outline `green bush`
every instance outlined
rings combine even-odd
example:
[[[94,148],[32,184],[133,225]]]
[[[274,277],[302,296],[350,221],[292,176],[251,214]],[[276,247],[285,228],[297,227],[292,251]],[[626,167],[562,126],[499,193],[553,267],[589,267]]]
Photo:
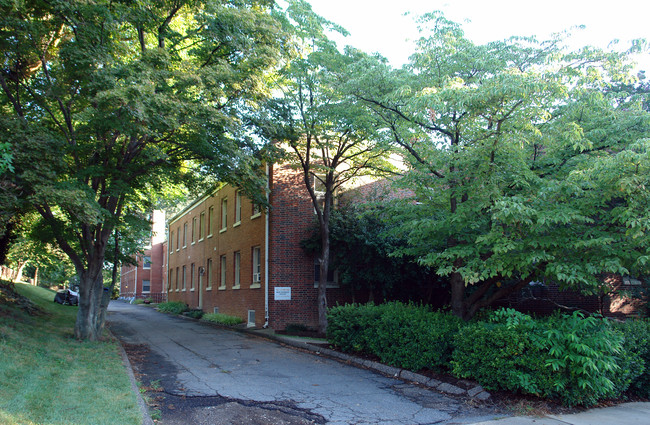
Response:
[[[650,397],[650,319],[643,320],[629,320],[616,326],[622,332],[624,339],[622,353],[625,357],[629,380],[629,391],[634,394],[643,397]]]
[[[165,313],[176,314],[181,314],[184,312],[189,310],[189,307],[185,303],[178,301],[173,301],[169,302],[165,302],[158,304],[158,310]]]
[[[192,309],[181,313],[185,316],[190,317],[196,319],[201,319],[204,314],[204,312],[202,310],[198,309]]]
[[[447,368],[453,349],[453,339],[462,324],[462,320],[450,314],[431,312],[424,306],[409,305],[395,302],[384,305],[375,329],[374,335],[370,342],[370,348],[384,363],[415,371],[425,368],[436,369]]]
[[[370,342],[375,334],[375,325],[381,314],[381,307],[370,304],[363,305],[351,304],[341,306],[337,306],[329,309],[328,314],[327,338],[330,343],[345,352],[371,352],[370,347]]]
[[[531,394],[541,395],[544,387],[548,387],[550,380],[550,370],[545,363],[545,354],[538,344],[534,342],[540,331],[534,326],[520,324],[512,325],[496,322],[477,322],[461,329],[455,339],[455,349],[453,353],[451,363],[453,373],[458,377],[475,379],[488,390],[506,390]]]
[[[557,315],[545,320],[535,320],[518,312],[502,310],[494,313],[489,322],[480,322],[462,329],[456,338],[452,364],[454,373],[460,377],[475,379],[485,387],[493,390],[502,389],[556,399],[567,405],[592,405],[604,398],[615,396],[621,392],[630,380],[621,366],[627,367],[625,357],[622,353],[623,341],[621,333],[612,328],[607,320],[596,317],[585,317],[578,312],[571,315]]]
[[[577,312],[572,315],[555,315],[546,322],[545,338],[543,343],[548,352],[546,363],[553,371],[553,388],[547,388],[544,395],[559,399],[566,405],[594,405],[601,399],[616,396],[620,391],[612,380],[614,376],[621,373],[620,357],[623,347],[623,336],[614,330],[608,320],[593,316],[587,317]]]
[[[328,315],[328,341],[344,351],[365,352],[378,356],[382,362],[411,370],[446,368],[453,350],[452,339],[462,324],[461,320],[449,314],[431,312],[426,307],[394,302],[376,306],[371,304],[365,305],[348,305],[331,308]]]
[[[204,321],[216,323],[228,326],[232,326],[240,324],[244,322],[244,320],[238,317],[234,316],[230,316],[225,314],[219,313],[207,313],[202,316],[201,320]]]

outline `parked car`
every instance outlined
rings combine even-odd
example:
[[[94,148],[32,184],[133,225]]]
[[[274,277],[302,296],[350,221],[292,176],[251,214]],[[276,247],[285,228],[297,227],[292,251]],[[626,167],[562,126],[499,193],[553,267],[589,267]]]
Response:
[[[55,296],[53,301],[63,305],[78,305],[79,296],[78,292],[68,289],[58,290]]]

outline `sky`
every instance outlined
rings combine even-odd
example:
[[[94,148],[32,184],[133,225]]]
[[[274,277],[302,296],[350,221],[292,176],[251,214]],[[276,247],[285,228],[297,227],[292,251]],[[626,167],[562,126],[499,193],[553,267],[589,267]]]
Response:
[[[618,49],[629,48],[631,39],[644,38],[650,42],[650,1],[645,0],[492,0],[313,0],[308,0],[316,13],[342,26],[352,34],[343,42],[370,53],[378,52],[389,59],[392,65],[398,67],[407,62],[413,48],[412,43],[418,36],[414,16],[440,9],[448,19],[462,24],[465,34],[476,43],[482,44],[489,41],[500,40],[513,36],[536,36],[540,41],[549,38],[552,34],[578,26],[585,25],[584,29],[575,31],[571,46],[575,48],[588,45],[604,48],[614,39],[619,39]],[[646,69],[646,75],[650,76],[650,51],[646,51],[638,60],[641,69]],[[411,16],[404,16],[407,11]]]

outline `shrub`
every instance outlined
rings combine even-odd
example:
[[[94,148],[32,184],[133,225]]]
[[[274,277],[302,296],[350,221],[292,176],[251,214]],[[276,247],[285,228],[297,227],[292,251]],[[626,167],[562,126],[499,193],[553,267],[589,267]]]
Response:
[[[627,367],[629,379],[629,383],[628,387],[630,392],[641,397],[650,397],[650,319],[643,320],[629,320],[616,326],[621,330],[624,338],[622,355],[627,362],[622,368]]]
[[[601,399],[617,395],[617,389],[612,378],[621,371],[618,355],[622,352],[623,336],[618,332],[614,331],[609,322],[601,317],[585,317],[577,311],[572,315],[555,315],[546,322],[544,345],[548,352],[546,363],[553,371],[553,388],[546,388],[545,395],[560,399],[566,405],[594,405]]]
[[[202,310],[198,309],[192,309],[181,313],[185,316],[190,317],[196,319],[201,319],[204,314],[204,312]]]
[[[327,338],[330,343],[345,352],[371,352],[370,347],[370,342],[375,333],[375,326],[381,313],[381,308],[372,304],[360,305],[352,304],[341,306],[337,306],[329,309],[328,314]]]
[[[202,316],[201,320],[204,321],[216,323],[228,326],[232,326],[240,324],[244,322],[244,320],[238,317],[234,316],[230,316],[225,314],[219,313],[207,313]]]
[[[302,333],[313,332],[313,329],[303,324],[299,323],[290,323],[285,326],[285,330],[284,331],[288,334],[295,334]]]
[[[328,341],[344,351],[366,352],[378,356],[382,362],[411,370],[418,370],[424,368],[446,368],[453,350],[453,338],[463,321],[449,314],[430,312],[426,307],[394,302],[376,306],[371,304],[338,306],[330,309],[328,316]]]
[[[622,335],[611,327],[607,320],[596,317],[585,317],[578,312],[571,315],[557,315],[545,320],[537,321],[518,312],[501,310],[494,313],[488,322],[480,322],[462,329],[456,338],[452,364],[454,373],[459,377],[472,378],[488,389],[503,389],[557,399],[566,405],[593,405],[601,399],[617,395],[628,379],[621,376],[621,364],[625,364],[622,354]]]
[[[185,303],[178,301],[173,301],[169,302],[165,302],[158,304],[158,310],[165,313],[176,314],[181,314],[184,312],[189,310],[189,307]]]
[[[533,326],[526,326],[522,324],[510,325],[498,322],[477,322],[461,329],[455,339],[455,349],[453,353],[451,363],[453,373],[458,377],[475,379],[488,390],[506,390],[531,394],[541,395],[543,387],[547,387],[550,379],[550,370],[545,363],[545,352],[535,343],[533,333],[539,335],[540,330]]]
[[[453,339],[462,324],[462,320],[450,314],[429,311],[427,307],[395,302],[384,305],[373,336],[370,343],[371,350],[385,363],[415,371],[425,368],[438,369],[447,368],[453,349]]]

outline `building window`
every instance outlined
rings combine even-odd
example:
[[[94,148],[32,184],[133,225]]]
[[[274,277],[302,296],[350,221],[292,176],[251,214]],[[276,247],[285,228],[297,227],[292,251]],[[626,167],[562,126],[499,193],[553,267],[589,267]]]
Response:
[[[221,203],[221,232],[225,231],[227,228],[227,200],[228,199],[224,198]]]
[[[207,279],[207,285],[206,289],[211,289],[212,285],[212,259],[207,259],[206,267]]]
[[[210,206],[208,211],[207,224],[207,231],[209,237],[213,234],[214,216],[214,206]]]
[[[193,245],[196,241],[198,233],[197,232],[197,217],[194,217],[192,220],[192,236],[191,234],[192,239],[192,243]]]
[[[145,293],[149,293],[150,291],[150,280],[143,280],[142,283],[142,292]]]
[[[225,254],[224,255],[220,257],[220,289],[225,289],[226,287],[226,276],[227,278],[226,269],[227,263]]]
[[[169,242],[169,252],[170,254],[173,253],[173,246],[174,236],[174,232],[172,231],[170,235]]]
[[[185,291],[186,289],[186,265],[182,266],[182,290]]]
[[[251,218],[256,218],[260,216],[261,214],[261,205],[254,202],[252,204],[252,211]]]
[[[241,195],[240,191],[236,191],[235,204],[235,222],[233,226],[238,226],[241,222]]]
[[[252,281],[253,285],[260,285],[261,281],[261,249],[258,245],[258,247],[253,247],[252,252]]]
[[[335,288],[339,287],[338,282],[338,273],[333,267],[329,267],[328,271],[327,282],[327,287],[330,288],[330,287]],[[320,280],[320,263],[318,258],[315,258],[314,263],[314,287],[317,288]]]
[[[181,246],[180,242],[181,230],[180,225],[177,232],[176,250],[179,251]]]
[[[187,230],[188,226],[186,221],[183,226],[183,248],[186,248],[187,244]]]
[[[175,279],[176,285],[175,289],[178,293],[179,289],[179,269],[177,266],[176,270],[176,274]]]
[[[151,269],[151,264],[152,264],[151,260],[151,256],[144,256],[143,259],[143,269]]]
[[[190,270],[190,290],[193,291],[194,291],[195,287],[195,264],[193,263],[191,263]]]
[[[200,240],[204,239],[205,235],[205,212],[201,212],[200,216],[199,225],[199,240]]]
[[[173,268],[170,272],[169,277],[168,288],[168,292],[172,290],[173,289],[174,281],[174,271]]]
[[[241,253],[238,251],[234,253],[234,282],[233,289],[236,289],[240,287],[240,279],[241,257]]]

